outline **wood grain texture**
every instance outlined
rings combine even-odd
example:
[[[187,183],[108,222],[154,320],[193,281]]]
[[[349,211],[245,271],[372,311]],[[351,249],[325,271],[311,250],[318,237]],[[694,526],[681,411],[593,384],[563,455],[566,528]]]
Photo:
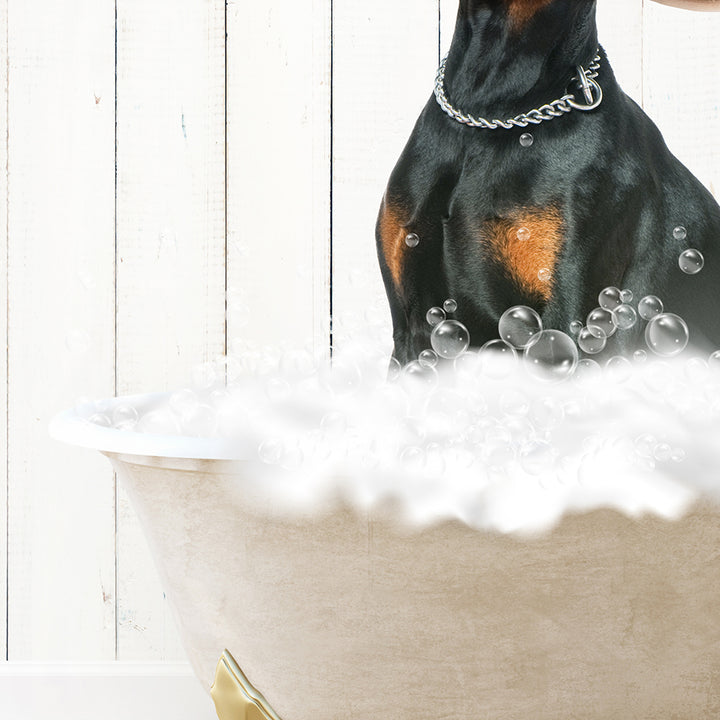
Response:
[[[432,93],[438,58],[438,0],[417,0],[412,3],[389,3],[379,0],[360,3],[339,0],[334,3],[333,102],[333,343],[338,349],[348,344],[368,322],[380,318],[383,323],[387,349],[391,344],[390,319],[377,261],[374,236],[376,219],[387,180],[424,105]]]
[[[7,145],[8,85],[7,68],[8,62],[7,33],[8,0],[0,0],[0,661],[6,658],[7,650],[6,640],[7,616],[7,476],[7,388],[7,281],[8,277],[7,258],[8,247],[7,242]]]
[[[8,458],[9,480],[9,659],[112,659],[114,655],[114,531],[113,476],[103,459],[49,440],[46,425],[54,413],[73,405],[78,395],[107,396],[113,393],[113,234],[114,22],[112,1],[28,4],[20,0],[8,0],[9,53],[8,270],[9,418]]]
[[[222,354],[225,343],[225,149],[224,139],[225,31],[223,0],[183,0],[169,4],[146,3],[142,0],[118,0],[117,67],[117,394],[176,388],[189,385],[192,367]],[[174,659],[182,656],[165,601],[143,539],[122,488],[118,498],[118,654],[120,659]]]
[[[716,13],[701,13],[672,8],[647,2],[644,11],[645,33],[643,69],[644,75],[644,107],[660,128],[671,151],[714,193],[720,189],[720,145],[717,141],[720,131],[720,78],[715,70],[720,62],[720,15]]]
[[[597,17],[599,41],[604,48],[622,89],[640,105],[643,101],[642,49],[643,45],[643,0],[598,0]]]
[[[287,343],[295,347],[311,343],[317,348],[327,347],[329,335],[330,156],[330,4],[325,0],[298,0],[286,4],[232,2],[228,3],[228,341],[234,349]]]

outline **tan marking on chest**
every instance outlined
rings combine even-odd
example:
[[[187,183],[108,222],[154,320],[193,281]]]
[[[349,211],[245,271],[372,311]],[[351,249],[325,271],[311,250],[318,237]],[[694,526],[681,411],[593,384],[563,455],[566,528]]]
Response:
[[[399,289],[401,285],[401,279],[403,272],[405,255],[410,249],[406,242],[408,231],[404,226],[403,211],[384,200],[379,218],[380,244],[383,256],[395,285]]]
[[[515,28],[520,29],[540,10],[544,7],[550,4],[553,0],[506,0],[508,7],[508,16]]]
[[[552,294],[554,273],[558,257],[562,248],[564,236],[562,216],[556,207],[546,208],[519,208],[507,217],[494,219],[484,223],[480,231],[481,241],[490,252],[492,258],[503,267],[508,275],[523,292],[549,300]]]

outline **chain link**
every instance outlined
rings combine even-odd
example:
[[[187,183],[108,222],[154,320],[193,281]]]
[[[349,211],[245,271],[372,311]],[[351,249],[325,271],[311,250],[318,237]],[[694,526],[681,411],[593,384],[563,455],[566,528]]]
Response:
[[[570,112],[574,109],[583,110],[593,109],[599,105],[602,99],[602,89],[595,79],[598,75],[601,60],[600,55],[596,54],[588,68],[577,67],[578,72],[569,82],[577,81],[579,87],[589,87],[595,90],[595,96],[592,101],[585,104],[579,103],[573,93],[569,93],[556,100],[506,120],[495,119],[491,120],[462,113],[451,105],[446,95],[444,85],[445,67],[448,55],[444,57],[437,72],[434,92],[438,103],[445,113],[457,121],[472,127],[488,129],[510,129],[514,127],[526,127],[531,124],[536,125],[563,115]],[[585,77],[586,83],[581,82],[581,75]]]

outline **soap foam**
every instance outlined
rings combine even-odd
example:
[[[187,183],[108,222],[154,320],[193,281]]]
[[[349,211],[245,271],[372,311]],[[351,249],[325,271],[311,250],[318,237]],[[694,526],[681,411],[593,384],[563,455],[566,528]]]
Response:
[[[415,364],[402,370],[385,353],[358,343],[329,362],[320,362],[304,351],[245,353],[226,357],[194,373],[194,385],[174,393],[163,404],[144,409],[133,426],[133,410],[114,408],[122,431],[237,438],[238,456],[253,460],[268,498],[279,510],[306,512],[337,496],[362,510],[391,501],[408,521],[419,527],[453,517],[477,528],[527,535],[552,529],[565,513],[611,507],[632,517],[650,514],[669,519],[679,518],[699,498],[720,498],[720,449],[715,442],[720,424],[720,373],[700,358],[611,362],[588,373],[578,369],[562,381],[543,379],[534,368],[510,355],[469,351],[454,362]],[[112,425],[113,418],[99,420],[96,412],[92,421]]]

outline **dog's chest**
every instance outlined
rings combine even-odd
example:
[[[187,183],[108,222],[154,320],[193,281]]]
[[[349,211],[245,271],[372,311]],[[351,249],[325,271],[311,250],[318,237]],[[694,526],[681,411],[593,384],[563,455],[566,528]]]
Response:
[[[462,275],[482,275],[491,283],[511,283],[520,294],[548,301],[552,293],[553,282],[564,241],[564,227],[562,213],[555,205],[515,205],[496,212],[473,213],[472,208],[458,208],[458,215],[451,214],[445,224],[444,253],[447,271],[451,280],[459,280]]]

